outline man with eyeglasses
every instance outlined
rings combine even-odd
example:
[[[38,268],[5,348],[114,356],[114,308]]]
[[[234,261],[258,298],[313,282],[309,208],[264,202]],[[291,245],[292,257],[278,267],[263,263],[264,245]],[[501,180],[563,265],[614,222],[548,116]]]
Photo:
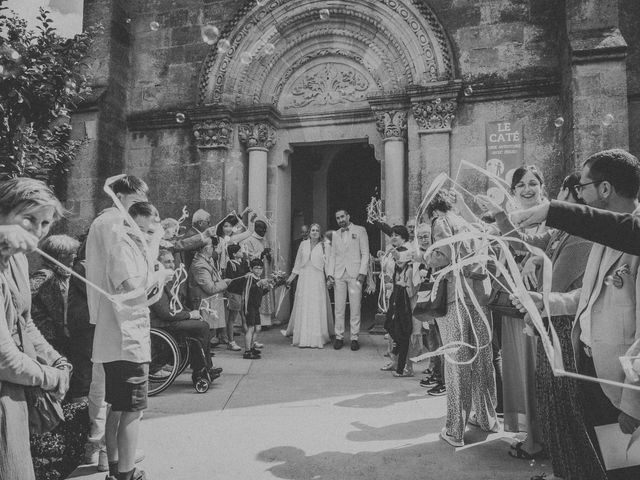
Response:
[[[596,244],[591,250],[581,288],[568,293],[551,293],[549,300],[551,312],[543,314],[560,315],[576,314],[572,337],[578,372],[582,374],[625,383],[625,375],[618,357],[626,352],[640,336],[640,315],[638,311],[640,296],[640,257],[626,254],[612,248]],[[574,187],[577,194],[590,206],[618,213],[633,214],[636,218],[640,216],[640,210],[637,198],[640,190],[640,163],[636,157],[623,150],[615,149],[597,153],[588,158],[584,163],[579,184]],[[632,434],[640,425],[640,391],[583,381],[580,385],[586,422],[594,444],[598,445],[593,426],[618,423],[623,433]],[[637,479],[639,468],[633,466],[633,470],[621,469],[608,478],[630,478],[632,472]],[[542,309],[542,295],[537,293],[532,293],[535,303]],[[514,304],[522,310],[522,303],[514,297]],[[522,220],[515,215],[516,221]]]

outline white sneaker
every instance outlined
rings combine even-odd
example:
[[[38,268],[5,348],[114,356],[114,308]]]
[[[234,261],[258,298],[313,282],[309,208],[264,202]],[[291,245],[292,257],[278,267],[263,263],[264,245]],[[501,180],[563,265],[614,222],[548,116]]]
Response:
[[[460,447],[464,446],[464,442],[456,440],[456,439],[447,433],[446,428],[445,426],[441,431],[440,434],[440,438],[442,439],[449,444],[454,447]]]
[[[237,351],[243,350],[239,346],[235,341],[233,341],[228,344],[228,350]]]
[[[105,472],[109,470],[108,459],[106,450],[101,449],[99,452],[99,456],[97,470],[100,472]],[[137,449],[136,452],[135,463],[139,463],[143,461],[145,457],[145,454],[143,450]]]

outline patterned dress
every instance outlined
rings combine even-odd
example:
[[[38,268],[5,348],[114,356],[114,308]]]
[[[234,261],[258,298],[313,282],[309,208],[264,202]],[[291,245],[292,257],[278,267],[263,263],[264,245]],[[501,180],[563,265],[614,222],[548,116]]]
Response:
[[[583,416],[583,410],[580,400],[577,380],[571,378],[554,376],[551,366],[539,339],[537,354],[537,367],[535,381],[535,388],[538,417],[543,441],[551,460],[554,475],[567,480],[603,480],[607,478],[594,447],[588,435]],[[558,232],[552,236],[546,249],[546,254],[551,258],[554,265],[554,278],[560,275],[569,282],[561,291],[570,291],[581,286],[582,274],[578,275],[581,269],[583,273],[591,243],[570,236],[564,232]],[[567,371],[576,372],[575,358],[571,338],[572,327],[574,320],[574,316],[559,316],[550,318],[559,338],[563,363]],[[564,262],[571,264],[571,271],[563,267]],[[560,287],[558,280],[552,287]],[[566,257],[565,262],[561,260]]]

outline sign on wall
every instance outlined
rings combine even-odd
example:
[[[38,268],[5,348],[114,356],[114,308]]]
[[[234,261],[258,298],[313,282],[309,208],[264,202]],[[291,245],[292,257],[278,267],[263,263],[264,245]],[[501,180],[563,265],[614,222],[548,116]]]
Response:
[[[486,161],[485,168],[492,173],[504,179],[510,184],[513,171],[524,163],[523,124],[522,120],[514,121],[508,121],[487,122],[485,130],[486,132]]]

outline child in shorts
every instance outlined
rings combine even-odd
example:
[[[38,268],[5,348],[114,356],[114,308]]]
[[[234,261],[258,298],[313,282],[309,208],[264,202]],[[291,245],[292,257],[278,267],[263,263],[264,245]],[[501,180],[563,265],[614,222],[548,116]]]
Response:
[[[225,278],[231,281],[227,289],[227,306],[228,310],[227,321],[227,335],[230,340],[228,347],[229,350],[240,351],[241,349],[233,339],[233,331],[234,325],[239,316],[242,320],[242,297],[244,286],[242,279],[249,273],[249,267],[248,263],[244,258],[244,254],[241,248],[238,244],[231,244],[227,246],[227,255],[229,259],[226,266],[225,273]]]
[[[93,355],[95,361],[102,362],[105,373],[105,401],[111,405],[107,415],[105,436],[109,469],[107,480],[146,480],[145,473],[134,468],[140,420],[147,401],[149,363],[151,359],[150,344],[150,321],[146,292],[155,266],[148,260],[153,257],[146,254],[146,247],[138,233],[131,231],[129,226],[123,226],[106,253],[106,272],[110,294],[121,294],[139,291],[139,295],[127,300],[125,308],[116,308],[114,316],[104,317],[96,324]],[[159,224],[158,211],[148,201],[132,204],[128,212],[141,231],[148,243]],[[101,301],[111,301],[105,297]]]
[[[250,261],[250,272],[244,282],[244,291],[242,301],[242,306],[244,315],[245,329],[245,351],[243,355],[243,359],[257,359],[261,358],[259,350],[253,347],[256,327],[260,325],[260,308],[263,296],[271,289],[268,279],[261,279],[264,269],[264,265],[261,259],[257,258]]]

